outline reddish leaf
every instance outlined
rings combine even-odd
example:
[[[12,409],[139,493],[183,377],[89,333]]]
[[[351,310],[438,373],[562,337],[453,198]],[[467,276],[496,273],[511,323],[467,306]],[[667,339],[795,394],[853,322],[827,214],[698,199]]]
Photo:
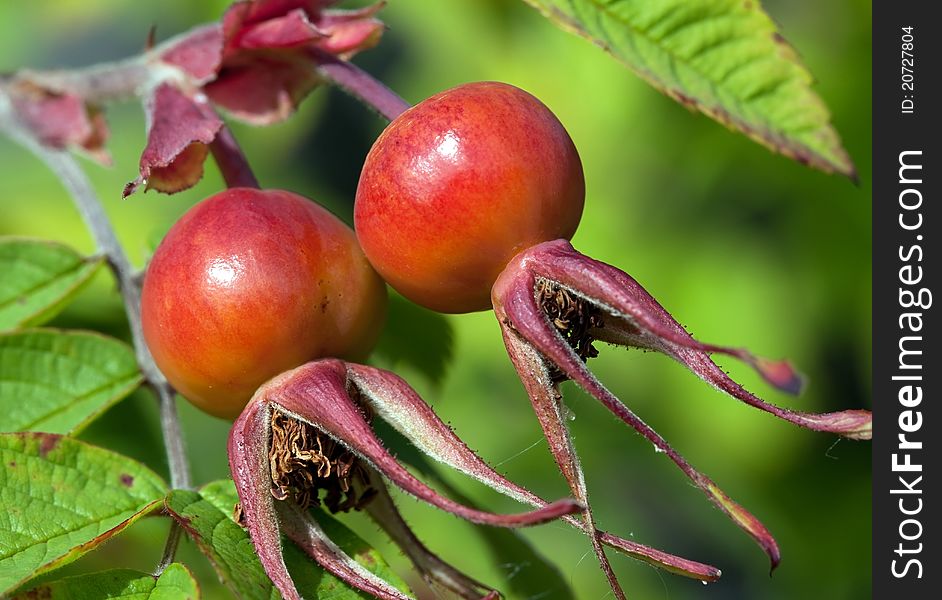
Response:
[[[204,98],[195,98],[188,96],[168,82],[157,87],[145,106],[149,122],[148,140],[140,161],[140,176],[124,188],[124,197],[134,193],[140,185],[166,193],[174,193],[193,186],[202,176],[204,160],[208,151],[208,144],[213,140],[223,124]]]

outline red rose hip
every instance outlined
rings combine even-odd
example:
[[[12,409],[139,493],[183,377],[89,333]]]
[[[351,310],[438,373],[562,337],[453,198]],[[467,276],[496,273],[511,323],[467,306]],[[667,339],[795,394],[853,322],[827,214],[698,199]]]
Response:
[[[385,286],[369,265],[350,229],[325,209],[302,197],[286,191],[233,188],[210,197],[190,209],[170,230],[148,266],[142,294],[142,318],[145,338],[156,362],[172,384],[194,404],[212,415],[234,419],[261,383],[282,372],[316,358],[335,357],[356,359],[365,357],[377,339],[384,318]]]
[[[435,95],[403,113],[379,137],[366,158],[356,196],[355,227],[364,251],[375,268],[395,289],[414,302],[442,312],[460,313],[490,308],[490,288],[511,258],[525,249],[544,241],[570,238],[577,228],[584,204],[584,179],[580,158],[567,132],[550,110],[529,93],[504,83],[483,82],[463,85]]]

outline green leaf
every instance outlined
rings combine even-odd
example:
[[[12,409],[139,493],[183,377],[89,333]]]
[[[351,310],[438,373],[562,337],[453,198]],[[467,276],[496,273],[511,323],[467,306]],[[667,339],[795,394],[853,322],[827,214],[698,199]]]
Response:
[[[120,341],[93,332],[70,332],[48,329],[39,329],[0,334],[0,431],[23,431],[30,430],[68,434],[76,433],[112,405],[132,392],[142,380],[133,350]]]
[[[141,517],[159,508],[167,490],[166,483],[148,468],[124,456],[59,435],[40,433],[0,433],[0,596],[32,577],[69,563],[112,537]]]
[[[831,124],[826,106],[811,89],[813,79],[756,0],[525,0],[561,28],[585,37],[614,56],[656,88],[689,107],[696,108],[729,127],[790,158],[828,172],[837,172],[856,178],[855,170]]]
[[[384,368],[393,369],[402,366],[411,367],[429,379],[433,384],[438,385],[443,381],[447,368],[453,357],[453,344],[454,334],[451,324],[445,316],[418,306],[395,293],[390,293],[387,323],[374,353],[380,360]]]
[[[200,596],[197,583],[188,569],[180,563],[173,563],[158,577],[149,574],[127,569],[117,569],[69,577],[38,586],[15,596],[13,600],[92,600],[115,599],[152,600],[197,600]]]
[[[4,273],[0,281],[0,331],[22,327],[39,325],[51,319],[73,298],[92,277],[103,262],[102,258],[85,258],[66,246],[50,241],[11,237],[0,237],[0,273]]]
[[[233,509],[238,500],[232,480],[224,480],[208,484],[198,492],[175,490],[166,498],[166,508],[184,527],[213,565],[224,584],[238,596],[245,599],[277,599],[281,597],[264,572],[247,533],[233,519]],[[284,549],[285,561],[300,592],[307,598],[338,600],[369,598],[369,596],[351,588],[317,565],[293,543],[286,543]],[[372,572],[401,589],[406,590],[406,584],[392,571],[379,554],[348,528],[318,509],[314,509],[313,513],[325,531],[337,545]]]

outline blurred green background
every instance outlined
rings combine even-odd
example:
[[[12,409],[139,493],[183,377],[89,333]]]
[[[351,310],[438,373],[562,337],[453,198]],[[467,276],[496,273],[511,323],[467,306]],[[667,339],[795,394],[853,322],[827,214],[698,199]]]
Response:
[[[860,185],[801,167],[666,99],[591,44],[559,30],[521,2],[506,0],[392,1],[381,15],[390,27],[381,45],[355,59],[412,103],[460,82],[490,79],[514,83],[541,98],[568,128],[584,160],[589,195],[575,247],[632,274],[701,340],[747,347],[768,357],[789,357],[810,379],[806,392],[797,400],[768,389],[748,369],[729,361],[719,361],[749,388],[775,403],[813,412],[870,406],[871,4],[862,0],[763,2],[808,66],[860,173]],[[666,459],[570,384],[564,392],[576,417],[571,424],[601,528],[722,568],[723,579],[706,587],[611,553],[612,562],[631,598],[854,599],[870,597],[870,446],[794,428],[716,392],[664,356],[605,348],[592,367],[604,382],[699,468],[764,521],[779,540],[784,562],[771,579],[763,553],[704,499]],[[546,497],[567,494],[505,352],[492,313],[447,317],[454,331],[452,364],[437,384],[401,360],[396,366],[467,442],[502,472]],[[154,24],[159,40],[220,15],[227,2],[80,0],[22,2],[0,2],[0,72],[31,67],[76,66],[137,53]],[[551,524],[509,536],[477,528],[403,497],[401,507],[429,547],[512,598],[564,598],[563,583],[580,599],[604,598],[609,592],[586,539],[568,526]],[[337,90],[320,89],[289,122],[264,129],[233,126],[263,185],[294,190],[316,199],[350,222],[358,168],[384,122]],[[148,193],[120,200],[122,185],[134,178],[144,138],[143,118],[136,104],[124,104],[110,110],[112,169],[85,164],[133,261],[139,264],[182,211],[223,185],[212,163],[197,188],[171,197]],[[34,157],[0,137],[0,233],[54,238],[91,253],[94,246],[62,188]],[[153,400],[139,391],[82,434],[83,438],[139,458],[166,474]],[[167,523],[151,518],[65,570],[69,573],[119,566],[150,570],[160,557]],[[227,476],[224,442],[228,425],[180,404],[196,482]],[[104,272],[52,326],[92,328],[127,335],[114,282]],[[451,486],[491,509],[514,511],[520,507],[453,473],[441,474]],[[191,543],[185,543],[181,556],[198,572],[206,598],[229,597]],[[353,516],[345,521],[371,540],[409,579],[406,562],[363,517]],[[386,348],[430,343],[422,326],[400,323],[387,335]],[[377,362],[388,367],[396,362],[387,355]]]

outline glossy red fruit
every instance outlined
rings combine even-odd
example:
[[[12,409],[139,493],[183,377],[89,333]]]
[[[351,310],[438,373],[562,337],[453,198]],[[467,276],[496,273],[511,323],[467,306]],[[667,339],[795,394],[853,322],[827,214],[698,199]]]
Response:
[[[380,135],[366,158],[356,195],[355,226],[361,245],[374,267],[396,290],[415,302],[437,311],[457,313],[489,309],[491,286],[509,261],[519,252],[545,241],[571,238],[579,224],[584,202],[584,177],[580,160],[569,134],[549,109],[529,93],[504,83],[483,82],[468,84],[437,94],[403,113]]]
[[[142,317],[145,338],[160,369],[183,395],[209,414],[234,419],[260,385],[277,374],[317,358],[331,357],[363,359],[375,343],[384,320],[386,297],[385,286],[364,257],[352,230],[329,212],[304,197],[285,191],[236,188],[217,193],[193,207],[174,225],[157,250],[147,270],[143,288]]]

